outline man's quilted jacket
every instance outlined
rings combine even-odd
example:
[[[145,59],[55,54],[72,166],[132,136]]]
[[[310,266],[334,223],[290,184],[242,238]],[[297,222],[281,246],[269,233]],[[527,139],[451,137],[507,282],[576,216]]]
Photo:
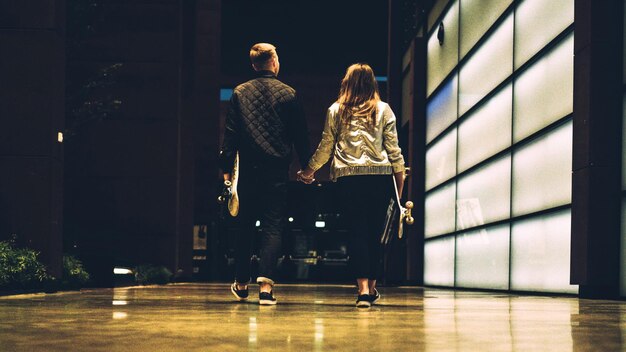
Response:
[[[263,169],[273,170],[283,172],[287,170],[292,159],[292,150],[294,146],[302,167],[306,167],[310,154],[310,146],[307,125],[302,108],[297,99],[295,90],[277,79],[271,71],[261,71],[256,78],[239,85],[234,89],[225,123],[224,137],[219,160],[220,166],[225,173],[232,171],[235,154],[239,151],[241,164],[258,166]]]

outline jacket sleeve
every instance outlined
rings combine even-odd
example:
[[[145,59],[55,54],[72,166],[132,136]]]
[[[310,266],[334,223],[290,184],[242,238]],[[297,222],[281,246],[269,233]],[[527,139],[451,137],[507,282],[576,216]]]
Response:
[[[296,97],[292,104],[292,115],[290,121],[290,132],[293,139],[293,143],[298,156],[301,168],[305,168],[308,164],[311,155],[309,133],[304,111],[300,102]]]
[[[322,138],[315,152],[311,158],[308,165],[311,169],[315,171],[322,167],[330,158],[333,152],[336,141],[336,134],[337,130],[335,114],[332,113],[330,107],[327,112]]]
[[[231,173],[233,167],[236,154],[239,147],[240,125],[237,121],[241,121],[238,116],[239,112],[239,100],[235,92],[231,97],[229,106],[225,120],[225,124],[223,140],[218,160],[220,167],[224,173]]]
[[[405,171],[405,164],[404,159],[401,153],[401,149],[399,146],[396,124],[396,118],[393,112],[388,105],[383,115],[384,119],[383,142],[384,147],[387,152],[389,160],[392,166],[394,173]]]

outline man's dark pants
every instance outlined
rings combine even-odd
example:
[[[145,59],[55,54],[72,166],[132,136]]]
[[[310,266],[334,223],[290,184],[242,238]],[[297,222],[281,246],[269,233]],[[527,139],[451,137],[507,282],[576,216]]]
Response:
[[[241,163],[240,168],[238,189],[240,204],[240,210],[237,221],[240,228],[236,244],[235,264],[236,268],[235,278],[238,283],[248,283],[251,275],[250,260],[255,240],[260,240],[259,253],[260,262],[258,275],[259,281],[273,284],[276,274],[277,260],[281,250],[281,239],[284,226],[287,198],[287,189],[288,171],[285,167],[271,168],[266,165],[248,164]],[[259,219],[261,226],[261,233],[257,232],[256,223]]]

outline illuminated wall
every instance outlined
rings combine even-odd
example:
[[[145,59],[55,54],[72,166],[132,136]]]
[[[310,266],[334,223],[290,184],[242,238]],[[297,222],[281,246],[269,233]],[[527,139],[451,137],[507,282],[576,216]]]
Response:
[[[429,285],[545,292],[578,293],[578,286],[569,284],[571,202],[574,12],[574,0],[453,0],[428,32],[426,89],[427,93],[425,229],[424,284]],[[441,42],[440,23],[443,23],[443,44]]]

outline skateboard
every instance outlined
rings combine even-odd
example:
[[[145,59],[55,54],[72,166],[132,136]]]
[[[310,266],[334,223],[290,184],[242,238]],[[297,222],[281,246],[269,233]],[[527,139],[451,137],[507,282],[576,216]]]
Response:
[[[412,210],[414,206],[413,201],[407,201],[404,206],[402,206],[398,192],[397,184],[394,176],[392,175],[394,186],[395,197],[391,197],[387,210],[385,224],[380,242],[385,245],[388,244],[392,237],[392,233],[397,229],[398,237],[400,240],[403,236],[404,223],[411,226],[414,222],[414,219],[412,215]]]
[[[237,190],[239,174],[239,155],[237,151],[235,158],[230,180],[224,180],[224,188],[222,192],[218,198],[218,203],[223,204],[227,203],[228,213],[233,217],[237,217],[239,210],[239,199]]]

